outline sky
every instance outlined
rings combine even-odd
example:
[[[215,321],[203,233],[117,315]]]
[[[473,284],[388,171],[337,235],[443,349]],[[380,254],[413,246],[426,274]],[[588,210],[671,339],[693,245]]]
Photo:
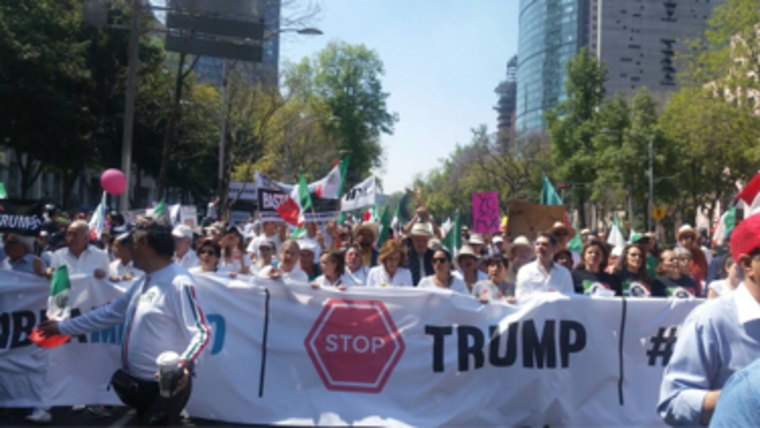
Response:
[[[471,129],[485,123],[493,133],[498,115],[493,109],[499,99],[493,90],[505,78],[507,61],[517,52],[518,30],[518,0],[321,0],[322,12],[313,25],[323,31],[323,36],[290,36],[281,40],[281,67],[288,61],[296,62],[321,50],[332,40],[341,40],[351,44],[363,44],[376,51],[384,64],[383,90],[390,94],[387,104],[388,110],[400,116],[393,135],[383,135],[382,142],[385,153],[384,168],[376,173],[383,181],[384,193],[388,194],[402,190],[411,184],[416,173],[425,173],[439,164],[439,159],[447,157],[458,143],[465,144],[471,140]]]

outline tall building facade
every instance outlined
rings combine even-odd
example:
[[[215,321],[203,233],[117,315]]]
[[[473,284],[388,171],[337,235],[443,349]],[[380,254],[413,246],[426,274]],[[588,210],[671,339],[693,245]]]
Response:
[[[518,61],[517,56],[513,56],[507,63],[507,67],[506,80],[500,83],[495,90],[496,93],[499,97],[498,104],[494,108],[498,113],[497,129],[500,140],[509,138],[514,133],[514,124],[516,105],[516,94],[517,86],[516,82]]]
[[[543,130],[544,126],[544,112],[552,108],[565,98],[564,83],[565,63],[583,47],[588,45],[590,34],[590,0],[520,0],[517,87],[516,119],[515,130],[521,133]]]
[[[598,0],[596,9],[592,9],[592,20],[598,23],[598,31],[592,45],[597,55],[608,66],[608,79],[605,86],[609,95],[617,92],[630,93],[645,85],[654,94],[663,94],[677,89],[676,54],[686,48],[683,41],[700,37],[707,28],[707,21],[714,7],[720,4],[720,0],[642,0],[628,1]]]

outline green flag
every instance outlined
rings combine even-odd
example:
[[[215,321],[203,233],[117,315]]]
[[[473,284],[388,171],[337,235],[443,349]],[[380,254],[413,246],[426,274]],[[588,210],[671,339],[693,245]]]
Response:
[[[620,220],[615,212],[614,219],[613,227],[609,230],[608,235],[607,243],[613,247],[618,247],[623,248],[627,244],[623,235]]]
[[[388,206],[386,205],[383,210],[380,220],[381,228],[380,235],[377,246],[380,249],[384,243],[388,240],[390,233],[390,223],[391,223],[388,211]]]
[[[462,244],[461,233],[461,226],[460,215],[457,210],[455,217],[454,225],[442,241],[442,245],[447,248],[452,255],[461,248]]]
[[[584,244],[581,237],[579,233],[576,233],[574,237],[569,241],[568,245],[568,249],[569,249],[573,252],[580,255],[582,252]]]
[[[724,234],[722,237],[724,240],[728,235],[735,228],[737,223],[736,214],[736,207],[732,207],[725,215],[725,229]]]
[[[0,199],[7,199],[8,195],[7,194],[6,187],[5,189],[4,183],[0,182]]]
[[[305,223],[304,225],[299,227],[295,228],[291,234],[291,238],[296,239],[300,238],[306,234]]]
[[[48,309],[47,314],[48,318],[55,320],[63,320],[68,318],[70,309],[68,303],[71,287],[67,266],[64,264],[55,270],[52,276],[51,281],[50,295],[48,301]]]
[[[341,212],[337,221],[337,224],[340,225],[344,223],[346,218],[346,214],[345,212]]]
[[[347,155],[341,162],[339,166],[340,176],[341,174],[341,180],[339,185],[337,193],[338,198],[341,197],[346,177],[350,159]]]
[[[165,201],[163,198],[158,205],[152,210],[152,214],[154,215],[158,215],[162,216],[166,215],[166,208]]]
[[[543,178],[543,186],[541,196],[541,205],[562,205],[562,201],[552,185],[552,184],[548,177],[544,173]]]

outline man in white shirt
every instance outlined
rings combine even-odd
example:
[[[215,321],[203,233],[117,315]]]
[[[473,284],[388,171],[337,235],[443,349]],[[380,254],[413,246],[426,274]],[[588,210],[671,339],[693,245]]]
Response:
[[[174,261],[179,265],[186,269],[190,269],[194,267],[200,266],[200,262],[195,251],[191,248],[193,240],[193,233],[191,228],[186,225],[178,225],[173,229],[172,234],[174,241],[175,250]]]
[[[126,322],[122,346],[123,368],[116,372],[112,385],[124,403],[136,409],[141,425],[175,425],[179,414],[189,399],[192,388],[191,375],[208,345],[211,333],[202,310],[197,301],[193,278],[186,270],[172,261],[174,246],[171,225],[166,219],[155,217],[140,217],[132,234],[133,239],[132,254],[136,267],[147,272],[142,280],[136,283],[118,300],[82,316],[64,321],[47,321],[38,326],[45,336],[60,334],[74,335],[101,330]],[[170,350],[180,355],[177,383],[172,398],[161,398],[155,376],[157,370],[156,361],[159,355]]]
[[[133,243],[130,233],[125,233],[115,238],[115,255],[117,259],[110,263],[109,276],[112,282],[116,282],[133,279],[142,276],[144,272],[134,267],[131,251],[131,247]]]
[[[345,260],[346,274],[352,277],[353,281],[358,285],[366,285],[366,281],[369,270],[369,267],[363,266],[362,263],[361,251],[358,246],[352,244],[347,247],[345,253]]]
[[[263,234],[252,240],[246,250],[252,260],[256,260],[261,257],[259,250],[260,244],[265,241],[272,243],[275,247],[275,255],[280,252],[283,242],[285,239],[286,227],[284,222],[279,225],[276,222],[266,221],[262,223]]]
[[[523,266],[519,271],[517,277],[516,291],[515,293],[518,300],[524,299],[534,293],[547,292],[558,292],[566,295],[570,295],[574,294],[573,284],[570,272],[564,267],[554,262],[553,257],[557,247],[557,242],[554,236],[547,233],[539,232],[535,247],[537,259],[534,261]]]
[[[65,237],[68,247],[60,249],[54,252],[51,258],[51,265],[45,272],[47,277],[51,278],[55,270],[62,265],[66,265],[69,274],[80,274],[91,275],[98,279],[102,279],[107,276],[109,269],[109,260],[107,254],[93,246],[89,245],[89,225],[83,220],[76,220],[67,229]]]
[[[259,272],[259,276],[264,278],[277,279],[282,278],[286,284],[295,283],[300,283],[304,284],[308,283],[308,275],[296,265],[300,259],[300,248],[298,242],[294,240],[287,240],[282,245],[280,253],[280,260],[278,266],[269,266],[264,268]]]

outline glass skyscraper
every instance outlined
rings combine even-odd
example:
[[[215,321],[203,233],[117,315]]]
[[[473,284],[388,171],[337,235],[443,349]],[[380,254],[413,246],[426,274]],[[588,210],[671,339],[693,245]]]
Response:
[[[589,30],[589,0],[520,0],[519,35],[517,85],[517,102],[515,130],[520,133],[539,131],[544,128],[544,112],[552,108],[566,97],[564,87],[565,63],[577,53],[581,47],[588,46]]]

